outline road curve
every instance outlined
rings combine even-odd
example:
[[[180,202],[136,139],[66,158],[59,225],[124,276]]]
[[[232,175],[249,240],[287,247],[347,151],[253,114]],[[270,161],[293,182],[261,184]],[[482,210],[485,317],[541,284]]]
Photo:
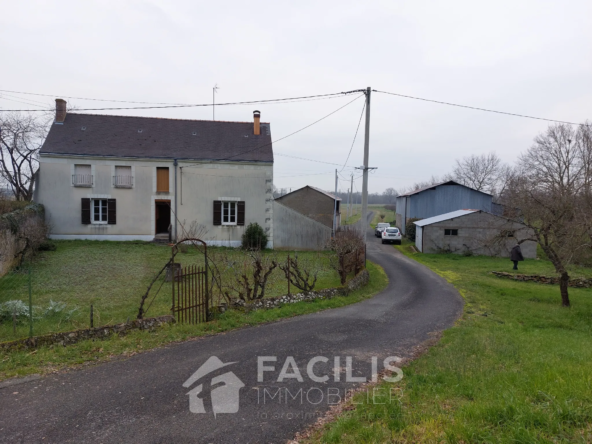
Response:
[[[433,272],[369,235],[367,256],[385,269],[389,279],[389,286],[375,297],[356,304],[169,346],[122,360],[46,377],[0,390],[0,442],[87,443],[188,443],[192,442],[231,443],[284,442],[312,423],[358,382],[346,382],[346,358],[352,358],[351,376],[370,379],[372,356],[377,357],[379,372],[384,358],[391,356],[408,357],[414,346],[429,338],[429,333],[450,328],[462,311],[462,299],[454,288]],[[215,400],[215,386],[204,404],[205,413],[190,413],[188,391],[198,384],[185,388],[183,384],[211,355],[232,364],[211,374],[210,378],[232,371],[244,386],[238,390],[237,379],[226,380],[228,390],[219,390]],[[257,356],[276,356],[275,371],[263,372],[263,381],[258,383]],[[302,382],[295,377],[296,370],[288,363],[287,377],[280,381],[280,371],[291,355],[302,377]],[[238,412],[212,414],[212,408],[231,410],[237,397],[240,401]],[[307,372],[307,365],[316,355],[322,358],[312,366],[314,381]],[[337,382],[333,368],[336,356],[340,358]],[[329,376],[329,380],[321,382],[318,377]],[[207,387],[209,382],[205,376],[203,386]],[[274,366],[269,360],[265,365]]]

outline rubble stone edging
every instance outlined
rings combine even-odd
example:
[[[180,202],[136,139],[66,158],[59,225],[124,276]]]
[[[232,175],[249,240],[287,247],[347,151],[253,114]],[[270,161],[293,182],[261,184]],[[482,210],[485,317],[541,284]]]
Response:
[[[230,303],[230,308],[248,311],[260,309],[267,309],[276,308],[286,304],[290,304],[305,301],[311,301],[319,299],[330,299],[336,296],[344,296],[366,285],[369,281],[369,271],[363,270],[353,278],[343,287],[333,288],[316,291],[303,292],[271,298],[267,298],[250,302],[246,302],[237,298]]]
[[[64,346],[74,344],[80,341],[88,339],[104,339],[114,334],[122,336],[131,330],[152,330],[166,324],[175,322],[173,316],[169,315],[143,319],[136,319],[127,323],[113,325],[109,325],[93,328],[64,332],[52,333],[35,337],[0,343],[0,350],[5,351],[11,351],[27,349],[32,349],[46,345],[60,345]]]
[[[505,272],[492,271],[492,274],[496,275],[497,277],[510,279],[518,281],[527,282],[534,282],[544,284],[555,285],[559,285],[559,277],[554,277],[535,275],[514,274]],[[576,288],[592,288],[592,279],[580,278],[573,278],[569,280],[568,286]]]

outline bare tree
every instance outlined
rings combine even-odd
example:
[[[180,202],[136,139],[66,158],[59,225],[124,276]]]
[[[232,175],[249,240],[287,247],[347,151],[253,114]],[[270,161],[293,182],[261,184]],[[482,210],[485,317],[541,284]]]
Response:
[[[452,175],[455,181],[480,191],[486,192],[495,195],[499,195],[505,187],[505,185],[510,176],[511,168],[500,159],[494,152],[480,155],[472,155],[456,161],[456,165],[453,171]]]
[[[35,181],[35,175],[38,170],[38,154],[47,133],[47,117],[36,118],[29,114],[12,113],[5,115],[0,115],[0,175],[8,184],[17,200],[32,200]]]
[[[341,286],[345,284],[347,280],[347,276],[351,273],[357,274],[363,269],[364,265],[365,242],[364,237],[360,231],[349,226],[345,226],[339,228],[334,238],[331,239],[327,247],[336,253],[331,259],[331,267],[337,271],[340,277]]]
[[[243,259],[235,265],[226,265],[227,270],[234,268],[233,273],[222,286],[225,297],[229,301],[235,296],[246,302],[262,299],[264,298],[266,289],[273,271],[278,265],[275,255],[264,254],[259,250],[242,251]]]
[[[592,205],[587,207],[585,202],[590,193],[592,154],[590,143],[591,126],[583,125],[574,130],[571,126],[561,124],[548,127],[547,132],[536,137],[533,146],[519,158],[518,172],[510,181],[504,198],[511,208],[516,208],[514,219],[523,223],[533,231],[533,238],[541,247],[553,265],[560,278],[560,289],[563,306],[570,306],[568,291],[569,275],[566,267],[573,263],[580,263],[590,256],[592,243],[590,222]]]
[[[398,193],[394,188],[390,187],[383,192],[383,196],[385,197],[385,203],[387,204],[391,204],[395,203]]]
[[[320,270],[320,267],[316,266],[309,260],[299,260],[297,252],[291,257],[289,254],[284,264],[280,263],[279,266],[280,270],[283,271],[286,278],[293,285],[303,291],[312,291],[316,284],[318,274]]]

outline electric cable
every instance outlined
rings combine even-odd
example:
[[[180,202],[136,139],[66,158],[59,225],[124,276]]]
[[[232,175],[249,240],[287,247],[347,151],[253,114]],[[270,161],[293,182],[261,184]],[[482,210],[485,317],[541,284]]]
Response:
[[[355,143],[356,139],[364,113],[366,104],[365,100],[363,107],[358,124],[356,130],[348,155],[344,164],[340,172],[345,168],[349,159]]]
[[[362,91],[360,90],[353,90],[344,92],[306,96],[277,99],[269,99],[249,101],[215,103],[189,104],[164,104],[160,106],[119,107],[95,108],[83,108],[75,110],[77,111],[92,111],[115,110],[151,109],[189,108],[198,107],[225,106],[235,105],[258,104],[278,102],[286,102],[295,101],[303,99],[309,99],[334,96],[338,97]],[[82,100],[88,100],[111,101],[104,99],[100,99],[78,98],[66,96],[61,97],[72,98]],[[0,110],[1,111],[23,111],[30,112],[41,111],[39,110]],[[141,102],[123,102],[126,103],[143,103]],[[120,101],[112,101],[115,102],[122,102]],[[11,92],[8,90],[1,90]]]
[[[585,125],[583,124],[566,121],[545,118],[526,115],[501,111],[494,110],[483,108],[459,104],[429,99],[395,93],[377,90],[371,90],[374,92],[386,94],[411,99],[445,105],[464,108],[476,110],[485,112],[494,113],[512,116],[544,121],[574,125]]]
[[[227,157],[210,161],[200,162],[193,164],[187,165],[186,167],[201,165],[205,163],[211,163],[214,161],[219,161],[228,160],[238,156],[243,155],[255,151],[273,144],[292,136],[322,121],[346,107],[354,102],[364,95],[363,93],[355,98],[344,105],[335,110],[321,118],[308,125],[293,132],[281,138],[267,143],[246,151],[241,152]],[[323,162],[319,161],[321,163],[327,163]]]

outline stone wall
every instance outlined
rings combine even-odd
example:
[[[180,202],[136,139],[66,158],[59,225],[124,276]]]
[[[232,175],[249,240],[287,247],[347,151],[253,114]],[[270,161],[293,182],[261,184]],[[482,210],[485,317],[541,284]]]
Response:
[[[64,346],[74,344],[80,341],[90,339],[105,339],[114,334],[122,336],[133,330],[152,330],[165,324],[175,322],[174,318],[170,315],[131,321],[128,323],[104,326],[90,329],[84,329],[66,332],[56,333],[13,341],[0,343],[0,350],[9,351],[36,348],[41,346],[58,345]]]
[[[42,205],[32,204],[24,208],[0,216],[0,278],[7,273],[20,262],[21,258],[18,252],[22,250],[25,245],[23,237],[39,236],[44,237],[43,227],[44,217],[44,209]]]
[[[367,270],[363,270],[350,280],[346,285],[342,287],[306,292],[292,294],[274,298],[267,298],[260,300],[250,302],[246,302],[238,299],[232,301],[230,308],[248,311],[260,309],[267,309],[276,308],[286,304],[290,304],[305,301],[310,302],[319,299],[330,299],[336,296],[345,296],[356,290],[365,286],[369,281],[369,274]]]
[[[544,284],[559,285],[559,277],[550,277],[546,276],[534,275],[515,274],[504,272],[498,272],[494,271],[491,273],[497,276],[497,277],[510,279],[518,281],[527,282],[534,282]],[[592,288],[592,279],[578,278],[571,278],[568,284],[569,287],[580,288]]]
[[[273,245],[273,249],[286,250],[313,250],[317,251],[324,250],[331,237],[331,229],[319,222],[293,209],[288,207],[277,201],[273,201],[273,230],[274,234]]]

